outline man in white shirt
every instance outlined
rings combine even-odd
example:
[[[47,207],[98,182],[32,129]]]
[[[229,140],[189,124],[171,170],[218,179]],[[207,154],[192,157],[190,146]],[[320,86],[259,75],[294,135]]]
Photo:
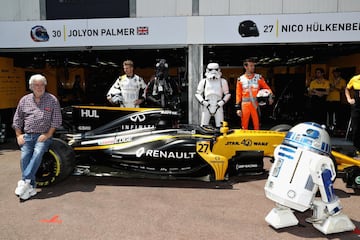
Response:
[[[107,98],[110,103],[114,104],[118,104],[122,107],[131,108],[139,108],[140,104],[144,102],[144,98],[143,94],[146,87],[146,84],[143,79],[134,73],[134,66],[133,61],[129,60],[123,61],[123,69],[125,74],[119,77],[115,82],[110,89],[107,94]]]

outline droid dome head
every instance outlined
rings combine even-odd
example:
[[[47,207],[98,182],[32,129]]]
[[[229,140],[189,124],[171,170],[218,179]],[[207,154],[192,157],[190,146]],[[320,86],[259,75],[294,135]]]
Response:
[[[310,122],[304,122],[306,123],[301,123],[297,125],[290,129],[283,140],[283,144],[295,147],[300,148],[314,152],[318,154],[330,156],[331,152],[331,144],[329,135],[323,127],[316,123]]]
[[[221,77],[221,73],[220,68],[218,63],[209,63],[207,66],[205,75],[206,77],[207,78],[212,79],[216,79]]]

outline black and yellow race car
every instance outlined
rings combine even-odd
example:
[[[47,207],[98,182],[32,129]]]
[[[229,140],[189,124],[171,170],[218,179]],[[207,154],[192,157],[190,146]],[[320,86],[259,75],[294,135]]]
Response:
[[[39,186],[46,186],[61,181],[71,174],[77,174],[109,176],[132,176],[150,178],[182,179],[187,178],[196,178],[206,180],[223,181],[235,176],[246,174],[259,174],[264,173],[264,157],[272,158],[275,147],[281,143],[290,125],[279,125],[270,130],[252,130],[230,129],[225,121],[220,129],[209,128],[186,124],[179,124],[179,113],[175,111],[159,109],[132,109],[113,107],[83,106],[74,106],[64,110],[64,128],[57,131],[57,137],[44,157],[37,174],[37,181]],[[337,160],[337,165],[339,170],[356,165],[356,161],[338,152],[334,152],[334,156]]]

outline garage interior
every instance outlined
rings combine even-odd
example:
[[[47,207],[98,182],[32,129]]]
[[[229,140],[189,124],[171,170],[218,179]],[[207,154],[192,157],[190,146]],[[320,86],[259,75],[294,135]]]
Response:
[[[360,72],[360,64],[358,60],[360,56],[360,44],[354,43],[323,43],[315,44],[240,45],[236,46],[219,45],[213,46],[204,46],[203,55],[203,61],[204,69],[209,62],[216,62],[220,64],[223,77],[228,80],[232,95],[231,101],[225,105],[225,117],[233,127],[239,127],[239,120],[233,110],[235,102],[235,87],[237,77],[243,73],[242,63],[245,58],[255,58],[257,62],[256,72],[262,74],[274,91],[278,101],[272,106],[268,106],[262,109],[262,122],[271,124],[285,122],[292,124],[306,119],[306,86],[313,77],[315,68],[319,67],[324,68],[327,80],[332,77],[332,68],[341,68],[342,77],[347,81],[354,75]],[[151,49],[99,49],[87,47],[83,49],[58,49],[54,51],[49,49],[38,51],[29,50],[23,51],[14,50],[0,53],[0,58],[12,59],[13,67],[24,71],[25,85],[30,75],[37,73],[45,74],[48,79],[48,91],[57,95],[63,107],[68,105],[79,104],[109,105],[105,97],[107,91],[116,79],[122,72],[122,60],[131,59],[135,62],[135,73],[143,77],[146,82],[154,75],[154,67],[158,59],[166,59],[169,65],[171,77],[177,79],[182,88],[183,110],[186,116],[187,108],[187,102],[193,98],[188,97],[187,62],[188,51],[186,47]],[[345,129],[351,111],[343,98],[344,108],[344,114],[340,124],[343,133]],[[0,109],[3,122],[10,124],[14,107]]]

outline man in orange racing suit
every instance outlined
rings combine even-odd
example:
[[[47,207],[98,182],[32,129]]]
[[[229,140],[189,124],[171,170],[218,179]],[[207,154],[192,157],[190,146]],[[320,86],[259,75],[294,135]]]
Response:
[[[244,62],[245,74],[244,74],[238,78],[236,88],[236,102],[237,116],[241,117],[241,121],[242,129],[248,129],[249,120],[251,115],[253,124],[254,130],[258,130],[260,127],[258,111],[258,102],[256,98],[259,90],[262,89],[266,89],[270,91],[269,100],[270,106],[273,102],[273,95],[271,90],[261,75],[255,73],[255,61],[251,59],[246,59]]]

